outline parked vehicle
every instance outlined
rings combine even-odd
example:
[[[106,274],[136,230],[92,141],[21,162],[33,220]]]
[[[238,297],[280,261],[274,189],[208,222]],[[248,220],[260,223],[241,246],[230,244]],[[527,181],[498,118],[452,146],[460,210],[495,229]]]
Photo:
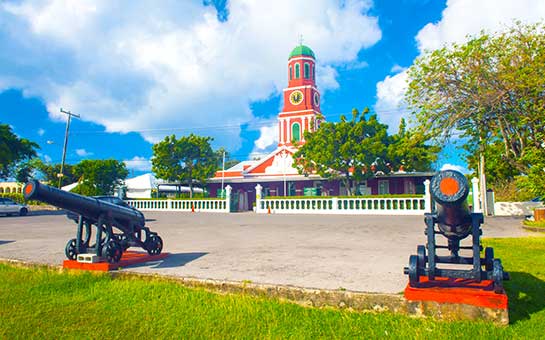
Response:
[[[17,203],[11,199],[9,198],[1,198],[0,196],[0,214],[4,214],[8,216],[13,215],[15,215],[24,216],[28,214],[28,206]]]

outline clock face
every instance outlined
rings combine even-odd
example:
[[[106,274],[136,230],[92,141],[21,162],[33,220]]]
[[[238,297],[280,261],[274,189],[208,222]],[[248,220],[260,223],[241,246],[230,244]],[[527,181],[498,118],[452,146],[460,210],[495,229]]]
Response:
[[[316,91],[314,94],[313,101],[314,99],[314,104],[315,106],[319,106],[320,100],[319,95]]]
[[[289,99],[292,105],[297,105],[301,103],[303,101],[304,97],[303,93],[301,91],[297,90],[291,93]]]

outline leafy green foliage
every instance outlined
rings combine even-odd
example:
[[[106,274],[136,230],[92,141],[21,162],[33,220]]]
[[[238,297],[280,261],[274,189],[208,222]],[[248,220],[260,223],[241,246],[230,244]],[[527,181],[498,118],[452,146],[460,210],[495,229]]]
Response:
[[[213,151],[210,145],[212,137],[203,137],[192,134],[188,136],[184,136],[177,140],[175,135],[165,137],[165,139],[153,146],[152,170],[158,178],[174,182],[188,183],[192,198],[194,181],[203,183],[214,174],[217,169],[218,159],[218,154]]]
[[[39,149],[39,145],[33,142],[23,138],[20,138],[14,134],[10,126],[6,124],[0,124],[0,179],[4,179],[17,174],[17,179],[26,179],[24,171],[16,171],[16,168],[19,163],[37,156],[36,149]]]
[[[426,135],[415,132],[406,132],[403,120],[399,133],[390,137],[387,132],[388,126],[379,122],[377,115],[370,115],[366,118],[370,111],[366,108],[361,114],[356,108],[352,112],[352,119],[348,121],[343,114],[339,122],[323,122],[315,132],[305,132],[305,142],[294,155],[294,165],[300,173],[316,173],[324,178],[341,180],[351,196],[353,183],[369,178],[380,172],[387,174],[403,165],[406,170],[413,170],[420,171],[429,170],[439,148],[426,145]]]
[[[113,194],[115,187],[122,184],[122,181],[128,176],[128,171],[124,163],[113,159],[108,159],[106,160],[84,160],[73,167],[74,175],[79,178],[79,184],[72,192],[90,196],[95,195],[109,195]]]
[[[445,141],[459,134],[466,143],[465,147],[469,152],[469,166],[476,170],[479,154],[484,154],[486,161],[485,172],[492,183],[513,178],[519,175],[528,176],[528,185],[537,193],[545,194],[545,187],[540,180],[545,177],[543,147],[545,125],[545,26],[541,24],[525,25],[517,22],[512,29],[490,35],[484,34],[471,38],[465,45],[454,44],[426,54],[419,58],[408,71],[409,83],[406,100],[415,112],[416,130],[429,131],[431,135]]]
[[[56,186],[58,183],[58,175],[60,172],[61,163],[55,164],[44,163],[40,158],[35,158],[25,164],[35,173],[45,181],[51,184]],[[74,166],[69,164],[64,164],[63,171],[63,178],[62,183],[67,184],[73,183],[77,181],[78,177],[74,173]]]

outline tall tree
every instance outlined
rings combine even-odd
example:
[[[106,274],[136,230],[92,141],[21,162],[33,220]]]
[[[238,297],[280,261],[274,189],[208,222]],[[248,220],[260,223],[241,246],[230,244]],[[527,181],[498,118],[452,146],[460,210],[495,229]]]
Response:
[[[193,197],[193,192],[194,180],[203,183],[214,174],[217,169],[218,155],[212,149],[210,143],[213,139],[210,137],[203,137],[192,134],[188,136],[184,136],[177,139],[175,135],[165,137],[165,139],[153,146],[152,170],[158,178],[166,180],[187,183],[190,189],[190,196]]]
[[[58,175],[60,172],[60,163],[55,164],[45,163],[39,158],[35,158],[27,163],[27,166],[42,179],[48,182],[48,183],[56,185],[58,180]],[[78,178],[74,173],[73,165],[69,164],[64,164],[63,171],[63,182],[68,184],[76,182]]]
[[[543,148],[543,135],[545,131],[545,30],[544,24],[524,25],[517,22],[512,29],[490,35],[485,34],[472,38],[466,44],[454,44],[424,55],[408,70],[409,84],[405,99],[414,110],[418,130],[430,132],[444,141],[456,134],[466,140],[470,153],[479,155],[479,165],[491,175],[488,168],[484,166],[484,156],[490,152],[500,152],[502,162],[506,163],[519,174],[528,175],[529,181],[536,181],[545,176],[545,171],[536,170],[536,166],[542,162],[540,152]],[[513,171],[502,171],[494,174],[511,176]],[[492,181],[504,179],[496,177]],[[474,160],[470,165],[475,166]]]
[[[109,195],[113,194],[115,187],[121,185],[123,181],[128,175],[128,171],[124,163],[114,159],[108,159],[106,160],[84,160],[73,167],[74,174],[80,179],[78,185],[74,191],[86,195]]]
[[[389,172],[386,159],[387,153],[387,147],[390,142],[387,132],[387,125],[380,123],[375,115],[371,115],[366,120],[367,108],[361,114],[357,109],[353,109],[351,121],[342,115],[339,122],[322,122],[315,132],[305,132],[305,142],[294,155],[294,165],[300,173],[310,173],[314,172],[327,179],[340,179],[347,189],[348,194],[352,195],[353,181],[359,181],[369,177],[378,171]]]
[[[0,124],[0,179],[5,179],[16,174],[17,170],[16,169],[18,164],[37,156],[36,149],[39,149],[39,145],[27,139],[18,137],[12,130],[10,126],[6,124]]]
[[[430,144],[430,137],[425,133],[421,131],[407,131],[406,122],[402,117],[399,128],[398,133],[392,136],[387,151],[387,158],[394,169],[402,169],[406,171],[428,171],[432,170],[432,165],[437,159],[437,155],[442,148],[434,144]]]

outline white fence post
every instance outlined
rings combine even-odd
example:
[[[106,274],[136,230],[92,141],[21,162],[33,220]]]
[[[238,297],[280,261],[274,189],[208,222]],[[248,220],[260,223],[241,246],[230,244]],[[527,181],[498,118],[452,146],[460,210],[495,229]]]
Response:
[[[424,195],[425,205],[425,209],[424,209],[426,213],[431,213],[432,209],[430,187],[430,181],[431,180],[427,179],[424,181],[425,191]]]
[[[228,184],[225,188],[225,194],[226,192],[225,199],[225,205],[226,203],[225,211],[229,213],[230,211],[231,213],[230,209],[231,195],[232,187],[229,185]]]
[[[481,210],[480,203],[480,199],[479,182],[478,178],[474,178],[471,180],[472,184],[473,206],[473,212],[478,213],[478,212],[482,212]]]
[[[260,212],[261,207],[262,191],[262,186],[259,184],[258,183],[255,187],[256,193],[256,208],[255,213]]]

